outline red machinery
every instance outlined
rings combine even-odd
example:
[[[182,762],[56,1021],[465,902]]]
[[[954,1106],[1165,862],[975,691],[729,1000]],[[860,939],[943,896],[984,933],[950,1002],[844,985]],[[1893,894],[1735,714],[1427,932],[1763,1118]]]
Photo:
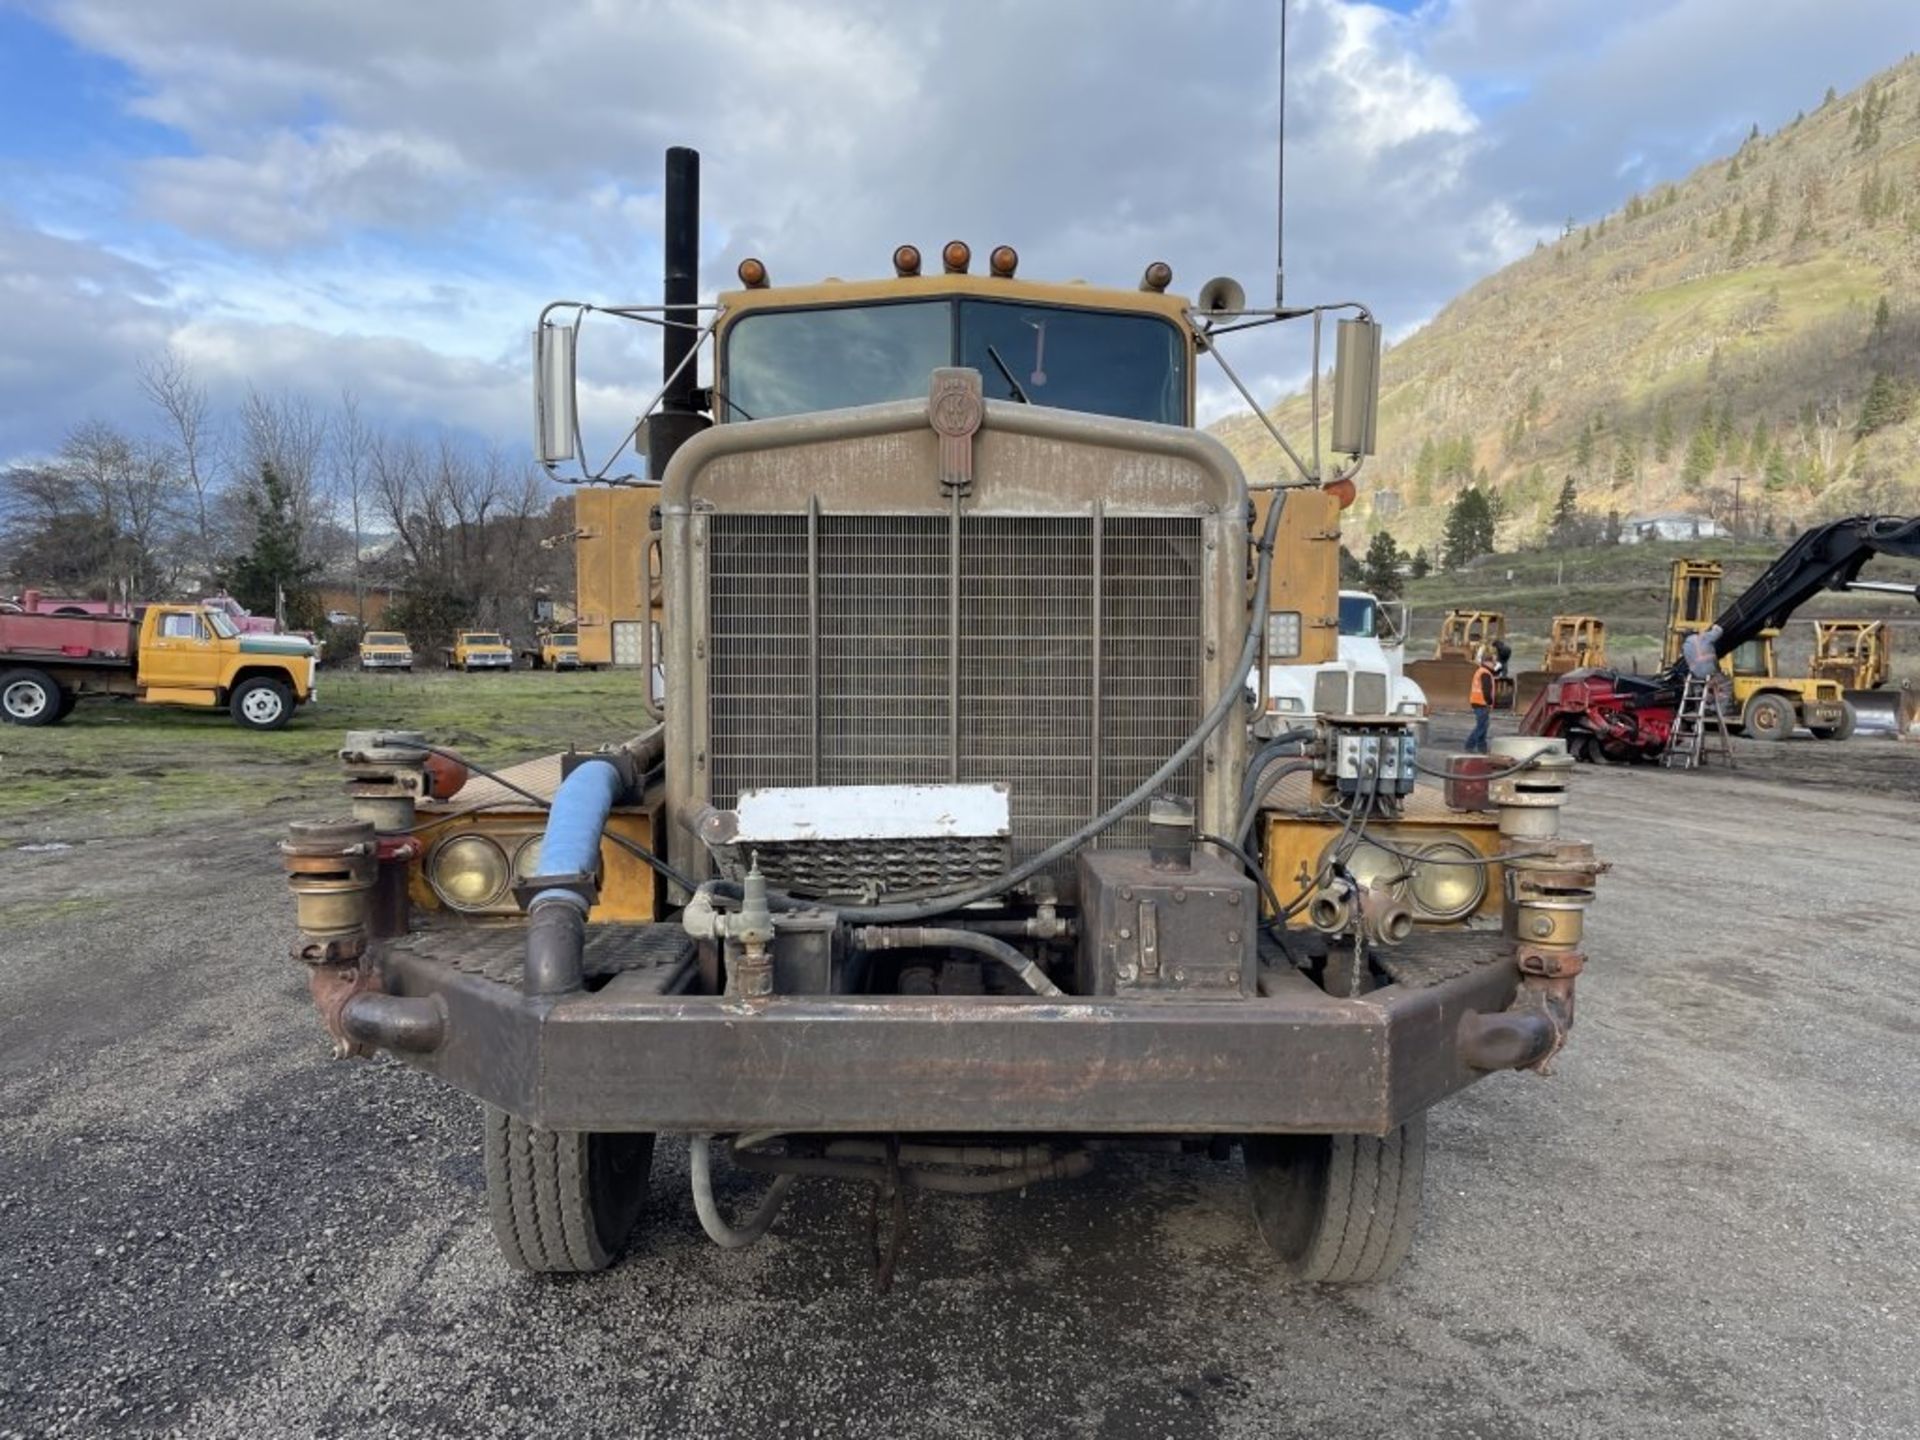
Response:
[[[1575,670],[1548,682],[1523,717],[1519,733],[1564,738],[1575,757],[1591,761],[1655,760],[1663,751],[1674,722],[1686,671],[1682,661],[1656,676],[1643,677],[1606,669]],[[1819,591],[1852,589],[1866,560],[1878,554],[1920,558],[1920,519],[1860,515],[1806,530],[1718,617],[1720,654],[1728,654],[1765,630],[1779,628],[1803,604]],[[1920,596],[1912,587],[1894,587]]]

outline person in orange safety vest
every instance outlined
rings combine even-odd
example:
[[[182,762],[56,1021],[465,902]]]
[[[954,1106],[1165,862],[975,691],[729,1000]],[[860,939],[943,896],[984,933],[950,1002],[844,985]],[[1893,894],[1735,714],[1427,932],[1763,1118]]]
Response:
[[[1487,754],[1489,750],[1488,732],[1495,688],[1495,668],[1492,653],[1483,647],[1478,653],[1470,687],[1470,704],[1474,714],[1474,724],[1465,746],[1467,753]]]

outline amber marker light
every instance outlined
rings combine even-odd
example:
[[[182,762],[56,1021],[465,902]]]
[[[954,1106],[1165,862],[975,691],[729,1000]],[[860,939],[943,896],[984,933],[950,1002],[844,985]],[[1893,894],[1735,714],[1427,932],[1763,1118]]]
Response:
[[[1164,293],[1172,281],[1172,272],[1170,267],[1165,261],[1154,261],[1147,266],[1143,274],[1140,286],[1141,290],[1155,293]]]
[[[743,286],[750,289],[766,288],[768,284],[768,273],[765,264],[757,258],[749,257],[740,262],[737,272],[739,279]]]
[[[943,249],[942,255],[945,271],[950,274],[962,274],[967,273],[971,257],[971,250],[963,241],[955,240],[947,243]]]
[[[923,259],[917,247],[909,244],[902,244],[893,253],[893,265],[897,276],[904,278],[919,276]]]
[[[991,253],[989,261],[991,273],[998,278],[1012,278],[1017,270],[1018,256],[1013,247],[1005,245],[997,246]]]

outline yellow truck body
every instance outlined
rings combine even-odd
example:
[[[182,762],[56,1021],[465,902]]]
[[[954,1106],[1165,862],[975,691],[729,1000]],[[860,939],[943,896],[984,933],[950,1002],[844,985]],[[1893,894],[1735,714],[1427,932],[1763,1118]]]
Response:
[[[479,670],[511,670],[513,663],[513,652],[497,631],[462,631],[457,634],[455,643],[448,651],[450,668],[467,672]]]

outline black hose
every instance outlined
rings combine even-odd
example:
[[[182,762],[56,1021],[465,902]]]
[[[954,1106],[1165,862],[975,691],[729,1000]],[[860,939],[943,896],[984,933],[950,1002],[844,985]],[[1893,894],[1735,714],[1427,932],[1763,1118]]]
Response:
[[[1240,844],[1245,845],[1250,838],[1264,800],[1278,782],[1290,775],[1311,769],[1315,762],[1310,756],[1277,762],[1269,762],[1269,773],[1259,777],[1259,783],[1248,800],[1244,801],[1236,822],[1235,834]]]
[[[1262,926],[1291,963],[1292,955],[1284,936],[1284,913],[1278,894],[1257,858],[1241,844],[1206,832],[1197,832],[1194,837],[1195,842],[1214,845],[1235,857],[1257,885],[1263,902],[1269,913],[1262,921]]]
[[[1050,980],[1032,959],[1010,944],[993,936],[971,930],[939,927],[908,927],[867,926],[852,933],[856,947],[869,950],[894,949],[950,948],[972,951],[1000,961],[1013,970],[1018,978],[1037,994],[1059,998],[1065,993]]]

